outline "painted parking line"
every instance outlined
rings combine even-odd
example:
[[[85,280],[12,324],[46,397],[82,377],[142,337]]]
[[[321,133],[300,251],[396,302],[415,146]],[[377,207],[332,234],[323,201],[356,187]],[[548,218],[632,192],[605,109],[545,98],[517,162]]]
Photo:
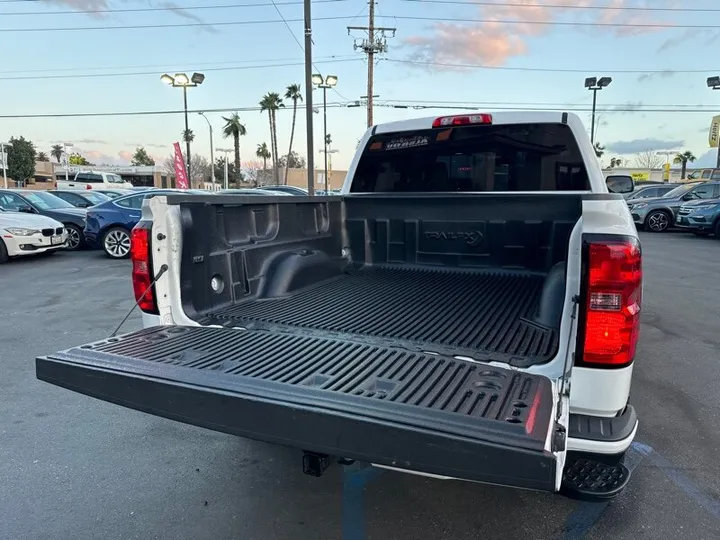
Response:
[[[357,465],[343,467],[342,514],[342,540],[365,540],[366,536],[365,527],[364,488],[382,473],[382,469],[376,468],[369,465]]]

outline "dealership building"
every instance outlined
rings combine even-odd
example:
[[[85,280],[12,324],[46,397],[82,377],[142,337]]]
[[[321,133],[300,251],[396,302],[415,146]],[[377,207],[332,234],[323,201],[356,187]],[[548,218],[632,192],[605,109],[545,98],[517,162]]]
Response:
[[[104,172],[116,174],[120,176],[126,181],[130,182],[133,186],[140,187],[175,188],[175,179],[174,175],[168,174],[167,170],[161,166],[74,166],[70,165],[67,169],[68,178],[72,179],[77,172]],[[61,165],[56,165],[54,171],[56,180],[65,178],[66,169]]]

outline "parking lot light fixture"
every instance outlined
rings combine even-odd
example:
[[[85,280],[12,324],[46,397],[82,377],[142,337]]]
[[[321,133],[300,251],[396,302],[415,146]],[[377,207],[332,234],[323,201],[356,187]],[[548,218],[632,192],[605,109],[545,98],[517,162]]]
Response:
[[[591,125],[591,133],[590,131],[591,142],[594,146],[595,128],[596,105],[597,101],[597,92],[609,86],[612,81],[611,77],[604,76],[599,78],[591,77],[585,79],[585,88],[593,92],[592,114]]]
[[[184,115],[185,123],[185,134],[189,133],[187,98],[187,88],[196,87],[203,83],[205,79],[204,74],[195,72],[190,78],[184,73],[176,73],[174,76],[166,73],[160,76],[161,82],[176,88],[182,88],[183,92]],[[191,173],[191,156],[190,141],[186,138],[186,154],[187,174],[188,178],[192,178]]]
[[[327,90],[336,86],[338,82],[338,77],[334,75],[328,75],[324,77],[320,74],[314,74],[312,77],[312,81],[314,85],[323,90],[324,131],[324,144],[325,164],[324,168],[325,188],[326,194],[328,189],[328,143],[327,120]]]

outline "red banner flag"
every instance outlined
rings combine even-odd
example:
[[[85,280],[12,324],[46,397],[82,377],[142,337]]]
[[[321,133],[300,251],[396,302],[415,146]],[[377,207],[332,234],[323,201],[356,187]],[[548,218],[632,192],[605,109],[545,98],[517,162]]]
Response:
[[[180,189],[189,189],[189,183],[185,163],[180,145],[177,141],[174,145],[175,152],[174,159],[174,166],[176,178],[176,187]]]

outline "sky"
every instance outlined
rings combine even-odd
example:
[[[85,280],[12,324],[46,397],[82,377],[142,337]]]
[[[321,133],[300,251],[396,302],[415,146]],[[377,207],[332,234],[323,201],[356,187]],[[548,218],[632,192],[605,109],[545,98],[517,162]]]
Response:
[[[708,132],[712,117],[720,112],[720,92],[708,89],[705,78],[720,74],[720,3],[709,0],[379,0],[376,25],[397,30],[387,32],[387,50],[375,64],[376,123],[415,117],[459,113],[458,105],[479,110],[556,109],[576,111],[589,128],[592,93],[584,89],[584,77],[612,76],[612,84],[599,92],[596,138],[606,149],[603,162],[618,156],[631,165],[639,151],[693,151],[697,167],[714,166],[716,151],[708,149]],[[182,111],[182,91],[162,84],[160,74],[202,72],[206,77],[202,86],[188,90],[188,109],[205,112],[214,130],[214,147],[232,148],[232,140],[222,140],[223,117],[237,110],[248,132],[241,142],[242,161],[254,160],[258,143],[270,142],[268,116],[255,109],[266,92],[284,93],[288,84],[300,84],[304,95],[302,2],[297,0],[0,0],[0,141],[22,135],[48,154],[53,143],[66,142],[95,164],[128,164],[135,147],[142,145],[161,164],[185,129],[182,113],[104,116],[94,114]],[[332,168],[346,169],[367,124],[364,107],[346,107],[367,94],[367,58],[353,46],[366,35],[347,26],[367,26],[368,0],[318,0],[313,2],[313,54],[316,71],[338,76],[338,87],[327,92],[327,121],[333,144]],[[209,124],[194,111],[188,120],[195,135],[192,152],[210,157]],[[279,153],[287,153],[292,123],[292,103],[286,100],[286,108],[277,114]],[[314,90],[313,99],[320,112],[314,115],[316,166],[322,166],[322,90]],[[293,149],[306,156],[305,110],[298,110]]]

